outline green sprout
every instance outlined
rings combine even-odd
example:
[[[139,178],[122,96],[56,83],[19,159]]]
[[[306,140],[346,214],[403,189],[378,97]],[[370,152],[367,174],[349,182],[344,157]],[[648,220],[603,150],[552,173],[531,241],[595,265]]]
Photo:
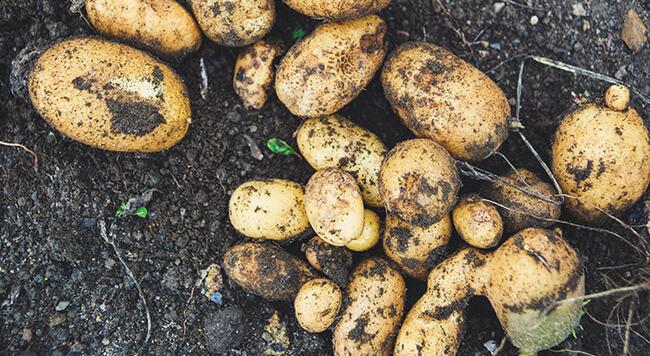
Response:
[[[305,30],[300,27],[296,27],[292,32],[292,37],[294,41],[298,41],[304,38],[307,34]]]
[[[115,218],[121,218],[124,214],[126,208],[126,204],[123,202],[121,202],[120,205],[115,214]]]
[[[295,150],[286,142],[280,139],[272,138],[267,141],[267,145],[268,149],[274,153],[283,155],[288,156],[297,154]]]
[[[135,214],[137,216],[141,218],[146,218],[148,215],[148,209],[145,207],[140,207],[136,209]]]

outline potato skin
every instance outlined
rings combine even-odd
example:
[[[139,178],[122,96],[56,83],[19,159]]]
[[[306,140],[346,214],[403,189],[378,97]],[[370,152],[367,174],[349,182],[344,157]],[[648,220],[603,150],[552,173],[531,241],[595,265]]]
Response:
[[[504,229],[502,219],[496,207],[493,205],[483,201],[481,197],[475,194],[470,194],[462,197],[454,209],[452,214],[454,226],[461,238],[471,246],[483,249],[493,248],[500,242]]]
[[[308,36],[293,46],[281,61],[277,71],[275,86],[277,97],[294,115],[302,117],[316,117],[334,114],[354,99],[365,88],[381,65],[385,55],[384,38],[386,26],[383,20],[377,16],[373,15],[359,19],[340,23],[325,23],[319,26]]]
[[[89,21],[95,29],[103,35],[125,41],[163,56],[167,57],[176,58],[195,51],[200,47],[202,35],[198,26],[189,12],[174,0],[85,0],[85,6]]]
[[[233,82],[233,86],[236,93],[242,100],[246,108],[260,110],[267,101],[274,77],[274,72],[273,63],[276,57],[280,56],[284,51],[280,41],[271,41],[263,40],[257,42],[241,51],[236,61]]]
[[[217,44],[229,47],[241,47],[249,45],[261,39],[270,32],[275,20],[275,7],[274,0],[241,0],[237,1],[227,0],[190,0],[192,10],[201,28],[207,37]]]
[[[333,281],[323,278],[311,280],[304,284],[299,291],[294,301],[294,307],[297,320],[302,328],[312,333],[319,333],[328,329],[333,323],[341,306],[343,296],[341,290]]]
[[[321,18],[338,21],[347,20],[358,18],[375,13],[380,11],[389,5],[392,0],[284,0],[285,3],[294,10],[310,17],[321,19]]]
[[[406,288],[403,277],[384,260],[380,258],[371,258],[363,261],[355,268],[347,289],[349,301],[342,312],[342,316],[333,333],[334,355],[391,355],[394,340],[404,309]]]
[[[356,252],[361,252],[366,251],[374,247],[380,239],[381,229],[381,220],[377,214],[369,209],[365,209],[364,214],[364,228],[360,236],[344,245],[349,249]]]
[[[401,45],[388,58],[382,72],[381,77],[385,93],[394,110],[407,126],[416,136],[431,138],[446,148],[454,158],[467,161],[480,161],[495,153],[508,136],[508,118],[511,113],[507,98],[500,88],[488,77],[476,68],[437,45],[421,42],[410,42]]]
[[[441,219],[448,214],[456,202],[461,183],[458,172],[454,161],[444,148],[432,140],[428,139],[414,139],[405,141],[397,145],[385,156],[380,170],[379,183],[379,189],[389,213],[410,224],[421,227],[428,227]]]
[[[356,179],[362,194],[364,202],[368,205],[375,207],[383,207],[383,201],[379,193],[378,183],[379,173],[382,161],[387,149],[381,140],[373,133],[357,125],[351,121],[339,115],[332,115],[319,118],[312,118],[304,121],[298,129],[296,135],[297,144],[301,154],[315,170],[333,167],[339,168],[353,175]]]
[[[602,221],[607,217],[598,208],[615,215],[620,213],[633,205],[645,192],[650,182],[650,143],[647,130],[641,117],[633,108],[622,111],[616,111],[593,104],[587,104],[564,118],[556,132],[552,148],[552,157],[551,168],[564,193],[575,198],[566,198],[566,209],[576,218],[583,221],[597,223]]]
[[[339,285],[344,286],[347,284],[349,274],[352,268],[353,259],[352,252],[345,248],[334,246],[326,242],[316,235],[310,241],[303,245],[305,256],[310,265],[319,271]]]
[[[28,83],[30,98],[34,107],[47,122],[67,137],[93,147],[111,151],[136,152],[157,152],[174,146],[186,135],[191,119],[190,104],[186,88],[181,78],[170,68],[144,52],[128,46],[96,38],[80,37],[62,41],[51,46],[36,62],[29,76]]]
[[[242,184],[232,193],[229,203],[229,212],[230,222],[237,231],[247,237],[282,241],[297,236],[309,228],[309,223],[304,205],[304,190],[300,184],[288,180],[278,179],[270,179],[266,180],[254,180]]]

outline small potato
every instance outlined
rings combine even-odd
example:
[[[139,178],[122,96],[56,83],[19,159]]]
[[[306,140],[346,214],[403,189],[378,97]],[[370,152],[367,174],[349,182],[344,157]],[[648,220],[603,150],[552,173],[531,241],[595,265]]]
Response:
[[[386,225],[383,240],[383,248],[386,256],[398,264],[402,270],[408,275],[416,279],[425,280],[429,272],[440,260],[444,255],[446,251],[448,243],[452,234],[452,225],[451,218],[447,215],[437,222],[427,228],[423,228],[409,224],[389,214],[386,219]]]
[[[308,16],[319,19],[326,19],[338,21],[358,18],[375,13],[379,12],[390,4],[391,0],[283,0],[287,5],[296,11]]]
[[[458,172],[453,159],[442,146],[429,139],[414,139],[400,143],[387,154],[381,166],[379,181],[379,189],[389,212],[404,221],[419,227],[428,227],[441,219],[448,214],[455,204],[461,183]]]
[[[391,355],[394,341],[404,310],[406,288],[404,278],[384,260],[376,257],[362,261],[354,270],[347,289],[349,302],[343,310],[341,319],[336,326],[333,335],[334,354],[338,356],[357,355]]]
[[[282,45],[276,41],[268,41],[262,40],[246,48],[239,53],[235,66],[233,85],[235,91],[242,100],[246,108],[261,110],[267,100],[274,77],[274,72],[273,63],[276,57],[280,56],[284,51]]]
[[[307,183],[305,197],[305,208],[312,227],[323,240],[335,246],[342,246],[359,237],[364,230],[364,207],[360,192],[355,180],[351,175],[337,168],[329,168],[316,172]]]
[[[365,209],[364,214],[364,228],[362,234],[357,238],[347,243],[346,247],[351,250],[357,252],[361,252],[366,251],[374,247],[379,240],[381,227],[381,221],[378,215],[371,210]]]
[[[328,329],[333,323],[341,306],[343,297],[340,289],[335,283],[328,279],[322,278],[311,280],[303,285],[298,293],[294,302],[294,307],[297,320],[302,328],[312,333],[319,333]]]
[[[176,58],[197,50],[201,43],[201,32],[190,13],[174,0],[85,0],[85,7],[88,18],[93,27],[103,35],[125,41],[142,48],[167,57]]]
[[[309,228],[309,222],[305,209],[303,188],[300,184],[287,180],[275,179],[255,180],[247,182],[241,185],[233,192],[229,202],[229,212],[230,222],[237,231],[246,237],[274,240],[287,240],[300,234]]]
[[[302,155],[315,170],[333,167],[339,168],[353,175],[356,179],[362,194],[364,202],[368,205],[375,207],[383,207],[383,202],[379,193],[378,184],[379,172],[383,158],[387,150],[385,146],[375,134],[338,115],[332,115],[319,118],[314,118],[304,121],[298,129],[296,135],[297,144]]]
[[[190,0],[192,10],[199,24],[205,35],[217,44],[229,47],[241,47],[249,45],[261,39],[270,32],[275,20],[275,7],[274,0],[241,0],[237,1],[227,0]]]
[[[495,247],[500,242],[503,232],[503,221],[496,207],[493,205],[483,201],[481,197],[475,194],[463,196],[452,212],[454,226],[462,239],[470,245],[479,248],[486,249]]]
[[[128,46],[96,38],[79,37],[58,42],[44,52],[36,62],[29,76],[28,83],[30,98],[34,107],[47,122],[66,136],[72,139],[97,148],[113,151],[136,152],[157,152],[174,146],[186,135],[191,119],[190,104],[186,88],[181,78],[170,68],[144,52]]]
[[[288,301],[295,297],[302,285],[314,277],[313,273],[305,262],[290,254],[284,250],[270,243],[257,243],[249,242],[233,246],[226,251],[223,260],[223,267],[227,276],[246,291],[272,301]]]
[[[560,206],[531,195],[508,185],[499,183],[488,183],[482,187],[480,195],[508,208],[497,207],[502,217],[506,232],[512,233],[528,227],[547,227],[553,225],[552,221],[539,220],[538,218],[551,219],[559,219],[561,211]],[[511,170],[508,174],[501,176],[501,178],[517,186],[543,196],[549,199],[554,199],[555,193],[551,185],[541,180],[533,173],[525,169],[519,168],[517,173]],[[522,182],[519,175],[525,180],[526,184]]]
[[[377,16],[372,15],[359,19],[341,23],[325,23],[317,27],[311,34],[291,48],[282,60],[277,71],[275,86],[277,97],[294,115],[302,117],[316,117],[334,114],[354,99],[365,88],[381,65],[385,55],[384,40],[386,26],[383,20]]]
[[[507,98],[500,88],[488,77],[479,70],[438,45],[421,42],[410,42],[399,46],[386,62],[381,76],[385,94],[395,111],[405,124],[416,136],[431,138],[443,146],[454,158],[467,161],[480,161],[495,153],[508,136],[508,121],[511,111]]]
[[[312,267],[319,271],[339,285],[344,286],[348,283],[348,277],[352,267],[353,259],[352,252],[343,247],[336,247],[326,242],[317,236],[315,236],[307,243],[303,247],[305,253],[305,257]]]
[[[630,99],[630,92],[628,88],[622,85],[613,85],[608,88],[605,94],[604,102],[607,107],[613,110],[619,111],[623,111],[628,107]]]

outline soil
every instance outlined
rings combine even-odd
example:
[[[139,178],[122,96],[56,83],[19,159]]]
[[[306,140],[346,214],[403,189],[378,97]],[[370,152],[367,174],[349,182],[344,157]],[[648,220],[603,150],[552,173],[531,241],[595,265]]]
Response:
[[[17,148],[0,146],[0,247],[0,354],[131,354],[138,351],[146,333],[146,321],[136,288],[99,233],[99,221],[110,222],[121,203],[149,188],[155,188],[147,218],[129,217],[118,220],[115,234],[119,250],[142,285],[153,319],[152,336],[142,354],[202,354],[223,352],[235,355],[256,355],[272,348],[294,355],[329,354],[331,334],[311,335],[297,327],[290,303],[271,303],[246,293],[226,280],[220,306],[192,288],[202,269],[221,261],[225,248],[243,239],[229,226],[227,210],[228,196],[239,183],[252,178],[286,178],[305,183],[313,171],[300,157],[275,155],[264,147],[271,136],[286,140],[295,147],[292,135],[299,123],[274,96],[261,111],[246,111],[231,87],[236,49],[221,48],[205,39],[200,51],[173,65],[187,83],[193,107],[192,127],[183,141],[168,151],[155,154],[112,153],[90,148],[64,137],[41,119],[28,103],[13,95],[8,82],[12,61],[23,48],[45,44],[70,36],[94,32],[63,0],[0,0],[0,140],[22,143],[38,153],[39,169],[35,171],[31,154]],[[387,20],[389,50],[408,39],[437,42],[488,73],[514,99],[521,56],[533,54],[559,60],[619,78],[643,92],[650,94],[650,44],[634,55],[624,44],[619,33],[626,13],[632,7],[650,24],[650,5],[647,1],[593,0],[508,0],[497,14],[494,1],[468,0],[445,1],[447,14],[436,1],[395,0],[381,15]],[[589,92],[594,99],[606,89],[605,83],[563,72],[527,60],[521,114],[527,136],[547,161],[552,134],[562,114],[574,106],[571,93]],[[588,293],[641,279],[638,258],[631,247],[610,235],[566,227],[564,237],[584,255]],[[624,328],[615,326],[627,318],[629,301],[637,300],[632,315],[635,321],[649,314],[648,293],[591,300],[581,329],[554,350],[578,350],[592,354],[622,353]],[[342,112],[379,135],[389,147],[411,136],[392,112],[376,77],[363,93]],[[489,355],[485,342],[499,343],[504,335],[486,299],[472,299],[460,355]],[[273,34],[291,44],[293,29],[311,31],[318,22],[294,13],[278,2],[278,19]],[[518,137],[513,134],[500,151],[516,164],[543,174]],[[647,320],[631,325],[629,352],[635,356],[650,353]],[[276,309],[285,325],[290,346],[262,334],[268,319]],[[644,199],[622,216],[632,224],[645,224]],[[210,86],[206,100],[200,96],[200,59],[205,60]],[[508,168],[498,156],[480,165],[497,173]],[[409,301],[414,301],[423,290],[423,284],[409,280]],[[649,120],[650,110],[636,95],[633,104]],[[254,141],[262,151],[264,159],[256,160],[247,142]],[[514,347],[507,344],[501,355],[516,355]],[[465,180],[465,191],[476,189],[478,184]],[[299,254],[300,240],[290,249]],[[593,319],[616,325],[607,328]]]

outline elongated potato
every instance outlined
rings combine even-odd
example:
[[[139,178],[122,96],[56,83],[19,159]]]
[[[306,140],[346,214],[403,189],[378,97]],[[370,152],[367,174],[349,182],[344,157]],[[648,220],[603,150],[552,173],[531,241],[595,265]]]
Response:
[[[382,81],[386,96],[395,111],[405,124],[416,136],[431,138],[443,146],[455,158],[468,161],[480,161],[495,153],[508,136],[508,121],[511,111],[507,98],[500,88],[488,77],[476,68],[439,46],[422,42],[410,42],[402,45],[389,57],[382,72]]]
[[[454,227],[462,239],[470,245],[479,248],[485,249],[495,247],[501,240],[504,228],[502,219],[496,207],[486,202],[478,194],[470,194],[462,197],[454,209],[452,214]]]
[[[273,63],[276,57],[280,56],[284,51],[280,41],[269,41],[263,40],[257,42],[241,51],[238,56],[235,67],[233,82],[234,89],[238,96],[242,99],[244,106],[250,109],[262,109],[268,98],[269,92],[272,86],[274,75]]]
[[[229,202],[229,212],[230,222],[236,230],[247,237],[273,240],[287,240],[300,234],[309,228],[309,221],[305,210],[303,188],[300,184],[287,180],[275,179],[255,180],[247,182],[241,185],[233,192]]]
[[[383,20],[377,16],[372,15],[359,19],[341,23],[326,23],[319,26],[307,37],[292,47],[281,61],[277,71],[275,86],[277,97],[294,115],[304,117],[315,117],[329,115],[338,111],[354,99],[365,88],[381,65],[385,55],[384,40],[386,26]]]
[[[338,115],[309,119],[303,122],[297,131],[296,136],[298,147],[302,155],[313,168],[318,170],[333,167],[339,168],[353,175],[356,179],[362,194],[365,204],[376,207],[383,207],[383,202],[379,193],[378,184],[379,172],[383,158],[387,150],[385,146],[377,136],[371,132]]]
[[[305,15],[319,19],[323,18],[337,21],[355,19],[381,11],[390,4],[391,0],[284,0],[285,3],[293,9]]]
[[[197,50],[201,43],[201,32],[190,13],[174,0],[85,0],[85,7],[88,18],[93,27],[103,35],[125,41],[137,46],[167,57],[179,57]]]
[[[313,333],[319,333],[328,329],[334,322],[342,303],[342,293],[339,287],[333,281],[323,278],[318,278],[305,283],[300,290],[294,301],[294,307],[296,314],[296,318],[303,329]]]
[[[186,88],[181,79],[173,70],[144,52],[131,47],[96,38],[75,38],[62,41],[49,48],[36,62],[29,76],[28,82],[30,98],[35,108],[44,119],[63,134],[79,142],[106,150],[119,151],[155,152],[170,148],[179,142],[187,132],[191,118],[190,104]]]
[[[360,236],[344,245],[349,249],[356,252],[361,252],[366,251],[374,247],[377,243],[379,241],[381,229],[381,220],[377,214],[371,210],[365,209],[364,214],[364,228]]]
[[[347,284],[349,274],[352,268],[353,259],[352,252],[345,248],[334,246],[326,242],[316,235],[310,241],[303,245],[303,249],[305,253],[305,257],[312,267],[319,271],[339,285],[344,286]]]
[[[338,323],[333,334],[334,354],[339,356],[348,355],[391,355],[394,340],[404,309],[406,288],[403,277],[384,260],[380,258],[371,258],[361,262],[354,270],[347,289],[349,301],[342,313],[341,319]]]

